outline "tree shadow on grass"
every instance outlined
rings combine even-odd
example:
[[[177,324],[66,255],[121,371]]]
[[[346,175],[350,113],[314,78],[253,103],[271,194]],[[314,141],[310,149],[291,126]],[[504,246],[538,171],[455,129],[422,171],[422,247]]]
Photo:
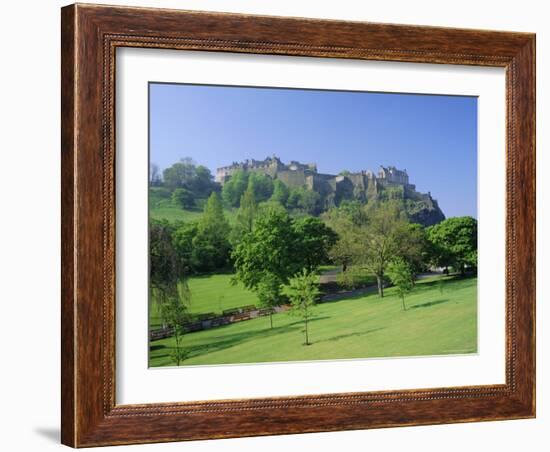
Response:
[[[207,354],[225,350],[240,344],[246,342],[259,338],[263,339],[278,335],[278,334],[301,330],[303,323],[301,319],[283,326],[278,326],[263,328],[259,330],[243,332],[239,333],[223,334],[223,331],[232,325],[227,325],[215,328],[216,333],[221,333],[213,337],[211,341],[202,344],[186,347],[189,352],[189,358],[197,357]],[[169,357],[170,353],[174,348],[166,345],[154,345],[149,349],[153,352],[153,347],[157,350],[165,350],[165,353],[156,355],[155,358],[164,358]],[[319,316],[308,320],[312,322],[330,318],[329,316]],[[188,333],[192,335],[197,333]]]
[[[450,302],[450,300],[448,299],[439,299],[441,300],[437,300],[429,302],[428,302],[421,304],[414,305],[409,308],[409,309],[426,308],[434,306],[445,303]]]
[[[345,334],[331,337],[323,340],[316,341],[313,343],[331,342],[335,342],[344,339],[352,337],[357,337],[367,335],[375,332],[381,330],[385,329],[385,327],[381,327],[377,328],[373,328],[365,331]]]

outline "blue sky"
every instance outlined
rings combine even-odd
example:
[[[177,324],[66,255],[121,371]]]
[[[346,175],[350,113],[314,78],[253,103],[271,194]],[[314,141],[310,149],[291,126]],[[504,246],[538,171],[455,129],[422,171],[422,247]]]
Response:
[[[410,181],[422,192],[430,191],[447,217],[467,215],[477,217],[477,98],[450,96],[263,88],[165,84],[151,83],[150,88],[150,159],[163,169],[184,157],[190,157],[215,173],[216,168],[249,158],[262,159],[275,153],[285,162],[296,160],[305,163],[317,163],[319,172],[336,174],[343,170],[355,171],[370,169],[377,172],[380,165],[393,165],[408,172]]]

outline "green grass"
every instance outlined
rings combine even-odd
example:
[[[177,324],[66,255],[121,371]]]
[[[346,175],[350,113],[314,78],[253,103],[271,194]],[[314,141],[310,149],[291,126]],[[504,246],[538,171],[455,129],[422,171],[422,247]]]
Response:
[[[171,222],[179,221],[190,222],[199,220],[203,213],[203,209],[196,208],[189,210],[181,208],[167,202],[165,202],[158,205],[150,207],[150,215],[152,219],[159,220],[165,219]],[[235,209],[225,209],[224,213],[229,223],[233,224],[236,216],[237,210]]]
[[[413,292],[406,298],[407,310],[403,311],[393,288],[387,289],[383,300],[374,294],[321,304],[315,308],[315,317],[310,321],[309,330],[311,345],[304,346],[303,324],[300,319],[285,313],[275,314],[273,320],[274,328],[270,330],[268,317],[264,317],[203,331],[186,334],[183,340],[184,345],[190,353],[190,358],[185,361],[185,365],[240,363],[267,362],[323,359],[385,357],[473,353],[477,351],[477,278],[457,279],[445,278],[441,291],[437,280],[423,280],[418,282]],[[174,343],[173,337],[151,343],[150,354],[150,367],[174,365],[169,356]]]
[[[191,301],[188,307],[190,313],[208,313],[212,312],[220,314],[225,310],[243,306],[254,305],[258,306],[258,300],[255,294],[245,289],[241,284],[235,285],[230,285],[231,274],[214,274],[208,275],[191,277],[188,282],[191,295]],[[159,328],[162,324],[157,311],[155,303],[153,304],[150,313],[150,328]]]

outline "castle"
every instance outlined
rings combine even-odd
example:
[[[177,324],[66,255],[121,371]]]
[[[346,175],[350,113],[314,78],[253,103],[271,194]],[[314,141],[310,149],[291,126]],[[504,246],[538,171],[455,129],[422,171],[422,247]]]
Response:
[[[305,164],[295,161],[285,164],[275,155],[262,160],[249,159],[243,162],[235,162],[229,166],[218,168],[216,172],[215,180],[222,185],[237,171],[257,172],[281,181],[290,188],[305,187],[318,193],[321,198],[321,208],[325,210],[335,205],[339,205],[342,200],[359,200],[365,202],[371,199],[378,199],[382,196],[408,199],[419,203],[420,207],[412,220],[426,225],[435,224],[445,218],[436,201],[432,198],[430,193],[424,194],[417,192],[415,185],[411,184],[406,170],[400,170],[393,166],[381,166],[377,174],[369,170],[352,173],[346,171],[338,175],[318,173],[316,164],[312,163]]]

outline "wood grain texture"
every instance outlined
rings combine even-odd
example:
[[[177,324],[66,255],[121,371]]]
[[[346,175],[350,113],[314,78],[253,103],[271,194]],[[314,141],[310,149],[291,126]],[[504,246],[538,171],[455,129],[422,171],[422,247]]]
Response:
[[[535,38],[534,34],[241,15],[76,4],[62,9],[62,443],[76,447],[354,429],[533,417],[535,413]],[[115,144],[114,99],[116,48],[125,46],[227,52],[255,53],[412,62],[506,67],[507,142],[506,295],[506,384],[502,385],[256,399],[119,406],[115,402]]]

